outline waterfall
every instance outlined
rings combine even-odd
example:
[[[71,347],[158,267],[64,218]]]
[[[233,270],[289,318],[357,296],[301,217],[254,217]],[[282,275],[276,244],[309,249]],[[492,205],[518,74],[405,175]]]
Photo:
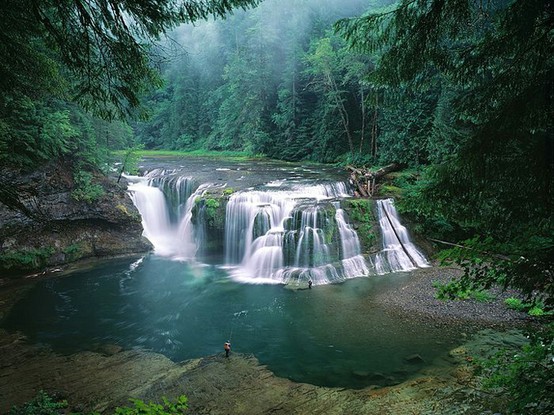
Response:
[[[193,227],[191,222],[192,210],[195,198],[201,195],[209,185],[203,185],[194,190],[192,178],[171,174],[163,170],[156,170],[143,177],[127,177],[131,182],[128,189],[132,200],[141,214],[143,227],[143,235],[153,244],[155,254],[185,260],[194,258],[197,250]]]
[[[345,273],[348,279],[354,277],[361,275],[367,275],[369,272],[366,261],[361,253],[361,248],[358,236],[356,232],[347,221],[343,210],[337,202],[336,207],[336,219],[340,235],[342,264]]]
[[[381,252],[367,259],[362,255],[358,235],[349,223],[346,213],[341,207],[339,200],[351,196],[345,182],[307,184],[292,180],[273,181],[256,189],[242,190],[231,195],[226,206],[224,235],[206,227],[205,210],[202,204],[195,211],[194,226],[191,219],[196,198],[205,194],[207,189],[226,185],[203,184],[197,187],[192,179],[176,172],[158,169],[142,177],[129,177],[129,192],[142,217],[144,236],[152,242],[156,254],[182,260],[190,260],[210,254],[199,248],[213,246],[217,237],[219,247],[223,246],[226,266],[230,268],[232,277],[243,282],[302,285],[311,280],[314,285],[333,283],[361,276],[411,270],[429,265],[423,254],[412,243],[405,227],[401,225],[392,199],[376,201],[378,218],[382,234],[383,247]]]
[[[374,266],[377,273],[382,274],[392,272],[413,270],[419,267],[428,267],[429,264],[424,256],[415,246],[410,240],[407,229],[400,223],[397,212],[394,206],[393,199],[386,199],[382,200],[377,200],[377,209],[379,222],[382,233],[383,250],[374,257]]]
[[[347,223],[342,210],[333,198],[348,196],[346,186],[341,182],[311,186],[296,185],[285,191],[269,189],[279,185],[273,184],[266,190],[246,191],[234,194],[230,199],[226,208],[225,249],[226,264],[234,266],[232,273],[239,280],[254,283],[306,283],[310,279],[316,285],[339,281],[368,274],[368,270],[360,250],[357,234]]]

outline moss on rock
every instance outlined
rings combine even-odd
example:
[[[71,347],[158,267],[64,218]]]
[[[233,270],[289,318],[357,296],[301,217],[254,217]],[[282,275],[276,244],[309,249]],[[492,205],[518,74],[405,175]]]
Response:
[[[368,254],[374,253],[380,250],[378,238],[379,232],[378,225],[374,209],[374,201],[370,199],[352,199],[344,199],[341,204],[348,216],[353,227],[356,231],[359,238],[363,253]]]

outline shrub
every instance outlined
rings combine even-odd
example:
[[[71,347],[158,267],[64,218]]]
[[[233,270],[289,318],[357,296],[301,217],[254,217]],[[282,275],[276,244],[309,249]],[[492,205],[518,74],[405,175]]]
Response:
[[[185,395],[181,395],[174,403],[165,398],[162,398],[162,404],[152,403],[153,402],[146,403],[138,399],[131,399],[133,406],[131,407],[117,407],[113,415],[174,415],[183,414],[188,408],[188,399]]]
[[[68,406],[67,401],[63,400],[56,401],[53,397],[50,396],[42,390],[38,392],[35,398],[21,406],[13,406],[8,413],[8,415],[58,415],[64,412],[60,411]]]
[[[473,299],[479,302],[488,302],[492,300],[492,296],[488,291],[481,289],[473,289],[468,287],[458,280],[455,280],[445,284],[434,282],[433,286],[436,290],[435,298],[442,300],[464,300]]]
[[[163,396],[161,404],[151,402],[147,403],[139,399],[131,399],[132,406],[117,407],[112,415],[175,415],[184,414],[188,408],[188,399],[185,395],[182,395],[173,403]],[[66,414],[68,405],[67,400],[60,400],[50,396],[45,392],[41,390],[35,398],[20,407],[14,405],[7,414],[10,415],[57,415]],[[91,413],[88,415],[99,415],[96,413]],[[73,415],[81,415],[78,413],[73,413]]]
[[[512,297],[508,297],[504,302],[507,307],[518,311],[522,311],[526,309],[528,305],[523,303],[523,301],[517,298]]]
[[[104,189],[100,185],[91,183],[93,177],[91,173],[86,171],[80,170],[74,174],[74,179],[75,187],[72,192],[72,196],[75,200],[80,201],[84,201],[90,203],[95,201],[101,198],[104,194]]]
[[[522,300],[512,297],[505,299],[505,304],[510,308],[519,311],[526,312],[532,316],[539,316],[550,315],[554,314],[554,311],[544,311],[545,306],[543,302],[536,299],[530,302],[523,302]]]
[[[550,413],[554,413],[554,324],[551,323],[543,328],[540,332],[531,336],[531,342],[516,350],[510,349],[499,352],[489,359],[478,363],[479,374],[483,387],[506,397],[509,413],[536,415]]]
[[[46,265],[48,258],[56,251],[51,247],[44,247],[44,248],[15,251],[9,251],[0,255],[0,268],[5,269],[19,268],[20,269],[35,269]]]

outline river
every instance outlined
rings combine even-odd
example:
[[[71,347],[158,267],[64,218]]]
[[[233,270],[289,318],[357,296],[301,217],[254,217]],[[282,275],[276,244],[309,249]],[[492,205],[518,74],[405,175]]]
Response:
[[[224,341],[231,340],[233,352],[253,354],[279,376],[315,385],[360,388],[370,385],[392,385],[418,375],[431,365],[448,364],[446,352],[462,342],[457,334],[443,328],[428,326],[408,317],[399,320],[373,299],[382,292],[399,289],[411,276],[410,272],[376,272],[369,263],[366,269],[357,268],[354,274],[343,270],[347,249],[343,245],[335,249],[330,242],[322,239],[321,245],[314,245],[314,239],[330,231],[313,233],[310,254],[318,255],[313,246],[322,246],[337,253],[339,260],[321,265],[316,257],[306,259],[306,254],[291,255],[290,264],[280,258],[279,269],[274,263],[268,268],[255,268],[254,274],[244,279],[244,263],[252,264],[245,248],[235,263],[230,263],[222,254],[220,263],[205,263],[200,259],[156,251],[140,258],[113,260],[60,277],[41,280],[13,309],[2,325],[10,331],[21,330],[31,342],[48,344],[56,351],[64,353],[95,349],[104,344],[116,344],[126,349],[139,348],[162,353],[175,361],[221,353]],[[251,192],[283,191],[295,204],[298,196],[291,197],[291,189],[302,189],[302,209],[313,211],[306,203],[313,195],[305,189],[341,181],[344,175],[340,170],[324,166],[269,162],[210,161],[205,159],[148,160],[142,166],[143,171],[163,171],[193,178],[196,183],[210,183]],[[302,232],[270,221],[258,238],[277,233]],[[323,198],[315,197],[317,206],[328,203],[339,212],[337,198],[347,196],[334,194]],[[328,216],[328,222],[348,227],[347,220],[341,225],[341,214]],[[321,279],[317,269],[335,267],[340,271],[326,272]],[[308,290],[303,277],[314,279],[314,287]],[[315,218],[307,228],[317,228]],[[384,252],[394,248],[384,246]],[[303,248],[297,243],[297,252]]]

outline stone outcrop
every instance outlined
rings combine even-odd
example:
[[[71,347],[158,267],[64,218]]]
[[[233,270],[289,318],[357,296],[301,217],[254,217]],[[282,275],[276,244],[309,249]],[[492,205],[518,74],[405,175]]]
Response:
[[[72,193],[76,187],[69,167],[58,164],[51,164],[42,169],[27,174],[14,170],[1,170],[0,213],[0,270],[3,276],[35,271],[72,262],[84,258],[114,256],[148,251],[152,246],[142,235],[142,228],[140,215],[126,192],[124,183],[120,185],[101,175],[94,177],[93,183],[103,187],[103,195],[92,202],[76,200]]]

